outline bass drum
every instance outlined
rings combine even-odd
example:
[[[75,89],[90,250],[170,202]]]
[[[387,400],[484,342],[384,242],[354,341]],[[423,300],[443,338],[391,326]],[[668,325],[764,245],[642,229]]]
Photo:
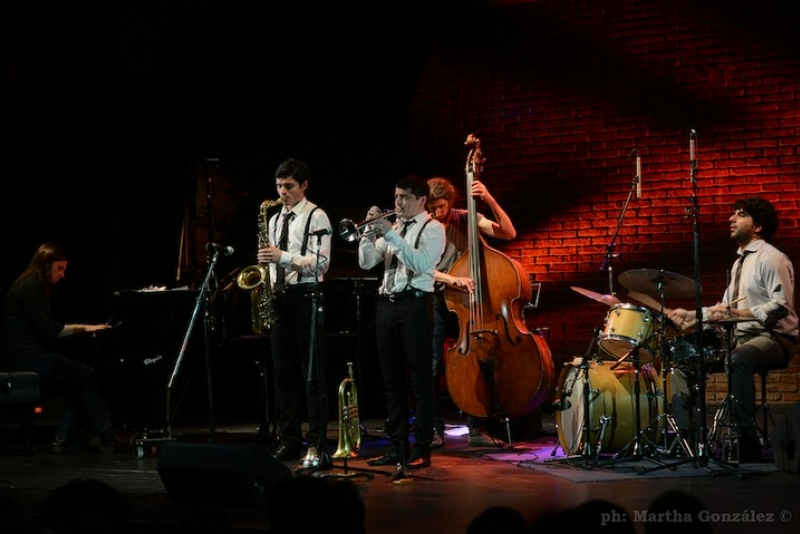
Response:
[[[600,451],[619,450],[635,437],[635,370],[632,365],[621,365],[612,371],[608,363],[592,361],[588,373],[590,443],[595,447],[600,438],[601,420],[607,421]],[[559,379],[559,392],[565,408],[556,412],[557,431],[560,444],[566,455],[576,455],[581,453],[583,442],[585,400],[583,370],[573,364],[564,368]],[[660,376],[652,366],[646,365],[640,368],[639,376],[640,430],[644,430],[659,414],[663,406]]]

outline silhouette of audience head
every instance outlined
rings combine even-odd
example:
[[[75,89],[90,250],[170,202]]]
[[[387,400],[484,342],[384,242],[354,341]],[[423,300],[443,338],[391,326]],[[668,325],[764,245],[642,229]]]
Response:
[[[562,528],[564,532],[580,532],[584,534],[598,533],[613,534],[635,534],[635,529],[632,518],[625,508],[607,500],[601,499],[592,499],[560,514],[563,521]]]
[[[268,502],[269,530],[271,534],[281,534],[290,533],[295,534],[327,532],[332,529],[338,533],[349,534],[362,534],[366,533],[365,518],[365,507],[356,487],[348,478],[324,478],[312,476],[296,476],[276,486]]]
[[[655,498],[648,508],[647,520],[645,524],[645,534],[673,534],[678,528],[682,534],[711,534],[713,530],[712,525],[703,519],[703,512],[708,511],[706,505],[698,498],[682,490],[667,490]]]
[[[220,506],[214,503],[202,503],[185,506],[179,512],[178,534],[226,534],[234,532],[234,525],[232,519],[226,510]]]
[[[30,532],[29,523],[29,519],[30,515],[29,510],[20,497],[12,491],[5,490],[0,492],[0,526],[3,533],[10,534],[26,534]]]
[[[103,482],[90,479],[75,479],[54,490],[47,496],[42,504],[42,523],[45,528],[60,534],[80,533],[85,534],[111,534],[124,533],[127,529],[130,509],[127,499],[119,492]]]
[[[472,520],[467,529],[466,534],[524,534],[527,529],[523,515],[511,507],[499,506],[493,506],[486,509]]]

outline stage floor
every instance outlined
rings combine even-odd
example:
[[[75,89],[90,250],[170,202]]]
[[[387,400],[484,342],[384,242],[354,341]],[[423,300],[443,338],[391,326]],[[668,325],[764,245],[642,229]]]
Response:
[[[671,476],[670,470],[624,476],[612,481],[605,474],[627,466],[586,469],[580,458],[569,463],[555,462],[554,469],[583,471],[583,477],[565,477],[547,470],[523,467],[525,460],[540,464],[552,460],[558,442],[552,417],[542,416],[542,435],[515,441],[513,450],[469,448],[462,420],[449,421],[445,448],[434,451],[431,467],[412,472],[411,483],[397,484],[392,476],[378,474],[373,478],[351,477],[366,507],[366,531],[370,533],[398,533],[419,532],[464,533],[471,520],[491,506],[512,507],[523,515],[530,526],[547,514],[564,511],[593,499],[604,499],[624,508],[640,534],[649,518],[644,514],[653,498],[668,490],[683,490],[701,499],[709,511],[708,517],[714,532],[796,532],[800,521],[800,500],[796,497],[800,484],[799,476],[775,469],[768,461],[758,473],[745,466],[719,470],[712,461],[706,465],[681,467],[682,475]],[[13,445],[5,445],[0,456],[0,487],[19,496],[29,508],[33,525],[38,525],[42,501],[51,491],[74,479],[97,479],[120,491],[130,502],[130,532],[175,532],[182,508],[188,505],[168,496],[158,469],[159,455],[138,458],[134,450],[54,454],[41,450],[33,456],[22,456]],[[218,448],[254,445],[257,439],[257,422],[219,422],[212,439],[209,429],[202,425],[172,429],[177,443],[199,443]],[[248,504],[224,505],[238,532],[269,532],[269,521],[264,507]],[[366,458],[381,454],[387,445],[382,421],[372,420],[362,422],[367,431],[358,457],[347,462],[349,468],[366,468]],[[676,521],[675,532],[689,527],[680,518],[661,516],[658,521]],[[331,450],[336,448],[338,434],[334,423],[328,433]],[[310,499],[306,504],[308,514],[318,513],[322,506]],[[568,516],[556,519],[556,524],[572,530]],[[344,526],[331,523],[328,532],[344,532]],[[344,469],[313,474],[344,474]],[[387,475],[392,475],[395,470],[386,468]],[[294,469],[296,461],[285,465]]]

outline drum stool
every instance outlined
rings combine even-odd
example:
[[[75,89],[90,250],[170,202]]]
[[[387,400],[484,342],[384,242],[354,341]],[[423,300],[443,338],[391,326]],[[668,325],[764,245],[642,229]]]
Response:
[[[756,412],[756,427],[757,431],[760,435],[760,441],[763,448],[771,448],[771,444],[769,438],[769,427],[770,423],[774,426],[775,422],[767,401],[767,391],[766,382],[769,371],[785,369],[788,367],[788,361],[784,363],[764,369],[759,372],[761,384],[761,403],[757,410],[758,413],[760,409],[763,423],[760,427],[757,421],[758,417]]]
[[[20,412],[22,428],[22,445],[25,452],[35,452],[35,416],[34,409],[36,401],[40,399],[40,385],[38,373],[30,371],[23,371],[19,372],[0,372],[0,405],[16,405]]]

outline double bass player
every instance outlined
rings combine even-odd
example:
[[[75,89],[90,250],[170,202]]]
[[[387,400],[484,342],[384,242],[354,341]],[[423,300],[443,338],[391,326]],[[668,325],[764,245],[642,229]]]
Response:
[[[444,370],[444,344],[447,336],[458,337],[458,326],[453,315],[448,312],[445,296],[445,286],[473,291],[475,282],[469,277],[456,277],[448,272],[459,257],[468,249],[468,224],[467,209],[453,208],[456,198],[456,189],[450,181],[442,177],[433,177],[428,180],[430,191],[427,208],[434,218],[444,225],[446,232],[446,241],[445,250],[435,272],[434,307],[433,374],[436,391],[436,406],[433,447],[440,447],[444,445],[444,419],[442,413],[440,383]],[[512,241],[516,236],[516,231],[510,218],[482,182],[474,180],[470,193],[474,198],[480,198],[491,209],[495,221],[478,213],[477,226],[481,234],[493,238]],[[503,442],[490,435],[485,427],[486,418],[469,415],[467,421],[469,432],[468,445],[474,447],[503,447]]]

